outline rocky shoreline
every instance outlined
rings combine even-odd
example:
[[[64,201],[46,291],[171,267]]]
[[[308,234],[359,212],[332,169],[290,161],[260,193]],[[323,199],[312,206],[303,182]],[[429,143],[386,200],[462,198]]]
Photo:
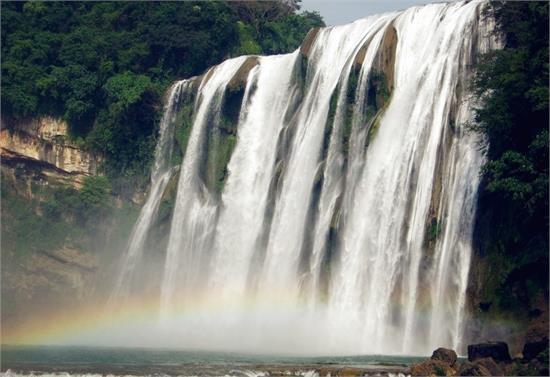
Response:
[[[418,364],[412,364],[406,374],[413,376],[536,376],[549,376],[548,359],[548,334],[539,333],[527,340],[523,349],[523,355],[512,359],[509,354],[508,345],[504,342],[490,342],[468,345],[468,361],[458,362],[456,351],[440,347],[434,351],[430,359]]]
[[[418,363],[385,365],[345,365],[345,363],[294,362],[288,363],[223,363],[215,362],[209,363],[197,362],[150,364],[136,364],[68,363],[59,365],[36,363],[2,363],[2,375],[7,376],[38,375],[119,375],[148,376],[152,375],[179,376],[224,376],[249,377],[286,376],[317,377],[326,376],[337,377],[376,376],[499,376],[548,376],[548,333],[532,331],[524,344],[522,356],[511,357],[506,343],[497,341],[468,345],[468,359],[458,357],[453,349],[437,348],[430,358]]]

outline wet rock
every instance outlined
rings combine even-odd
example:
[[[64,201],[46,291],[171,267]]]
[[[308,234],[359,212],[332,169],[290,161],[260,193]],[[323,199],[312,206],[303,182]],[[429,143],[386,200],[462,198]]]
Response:
[[[250,72],[255,66],[259,64],[259,59],[255,56],[250,56],[246,58],[246,59],[229,82],[227,86],[229,90],[236,91],[243,89],[246,85],[247,79]]]
[[[431,357],[431,359],[436,360],[440,360],[447,363],[452,367],[454,366],[457,360],[457,355],[455,351],[451,349],[441,348],[437,348],[433,353]]]
[[[511,361],[508,346],[505,342],[486,342],[488,343],[483,343],[471,345],[468,346],[468,360],[473,361],[484,358],[491,358],[497,362],[507,362]]]
[[[412,364],[409,370],[409,374],[412,376],[451,376],[455,374],[455,370],[445,361],[432,359],[430,359],[418,364]]]
[[[379,71],[384,73],[386,80],[386,85],[389,92],[393,91],[394,83],[395,61],[398,38],[397,32],[394,26],[392,25],[387,28],[373,63],[375,68]]]
[[[307,34],[305,38],[300,47],[300,51],[303,56],[307,58],[309,57],[310,50],[313,45],[320,30],[320,28],[319,27],[315,27],[310,30]]]

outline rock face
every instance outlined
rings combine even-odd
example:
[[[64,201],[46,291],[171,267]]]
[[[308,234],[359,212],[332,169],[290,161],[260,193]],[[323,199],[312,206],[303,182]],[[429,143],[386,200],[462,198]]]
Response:
[[[392,92],[394,85],[394,72],[396,52],[398,40],[398,36],[395,27],[391,26],[386,31],[384,35],[379,48],[373,62],[373,66],[375,70],[384,74],[386,79],[387,91]],[[355,69],[360,69],[364,61],[368,47],[372,41],[372,38],[367,40],[358,52],[355,59],[354,63]]]
[[[302,55],[306,58],[308,58],[312,46],[315,41],[317,36],[320,29],[319,27],[315,27],[310,30],[304,39],[300,47],[300,51]]]
[[[2,118],[0,136],[0,146],[3,158],[10,159],[28,160],[29,164],[33,162],[50,165],[50,169],[80,177],[96,174],[98,166],[102,160],[101,156],[81,149],[74,143],[68,140],[68,126],[66,122],[49,117],[43,117],[24,121],[9,121]]]
[[[233,90],[234,91],[242,89],[246,86],[247,78],[250,72],[255,66],[259,64],[259,59],[254,56],[249,56],[237,71],[229,82],[227,86],[229,90]]]
[[[452,367],[454,367],[456,363],[457,359],[457,355],[455,351],[451,349],[441,348],[437,348],[433,353],[431,357],[431,359],[435,360],[439,360],[447,363]]]
[[[1,170],[4,178],[8,177],[17,184],[13,187],[15,192],[27,198],[35,198],[38,188],[51,185],[58,186],[66,186],[81,187],[83,175],[74,174],[68,173],[48,163],[41,161],[27,158],[19,154],[0,148],[2,161]]]
[[[84,150],[68,139],[68,123],[57,119],[45,117],[20,121],[1,119],[0,148],[2,161],[0,168],[2,187],[2,215],[2,258],[1,281],[2,305],[1,312],[3,329],[7,339],[16,332],[18,327],[34,321],[33,317],[57,310],[62,307],[76,307],[89,298],[98,273],[99,255],[91,252],[83,245],[88,242],[85,235],[70,236],[72,229],[63,229],[51,235],[52,243],[35,244],[31,247],[25,240],[47,238],[37,224],[48,221],[43,218],[45,203],[53,203],[54,193],[60,188],[71,187],[80,188],[86,177],[96,174],[102,157]],[[72,216],[61,211],[58,215],[67,222],[59,222],[60,226],[72,223]],[[19,211],[26,211],[27,224],[19,221]]]
[[[384,36],[378,53],[375,59],[374,63],[378,70],[385,74],[387,82],[386,82],[388,91],[392,92],[394,84],[394,74],[395,60],[398,38],[396,29],[393,27],[388,28]]]
[[[489,357],[498,362],[507,362],[511,361],[507,343],[502,342],[490,342],[486,343],[483,343],[471,345],[468,346],[468,361],[474,361],[478,359],[488,358]]]

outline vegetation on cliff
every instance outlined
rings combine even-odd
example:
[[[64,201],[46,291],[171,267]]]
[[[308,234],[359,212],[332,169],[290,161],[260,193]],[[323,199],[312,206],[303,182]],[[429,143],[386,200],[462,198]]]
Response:
[[[93,249],[89,235],[96,233],[102,224],[102,219],[112,214],[109,182],[105,177],[97,176],[89,176],[84,179],[82,187],[78,189],[71,187],[55,187],[33,183],[33,196],[29,198],[19,193],[26,182],[24,177],[12,177],[2,174],[0,194],[2,202],[1,215],[4,222],[2,229],[2,247],[8,253],[15,252],[17,256],[22,256],[30,252],[52,251],[60,248],[68,243],[78,242],[80,245],[73,245],[80,249],[87,250]]]
[[[548,25],[548,14],[549,4],[545,2],[490,2],[488,12],[494,14],[499,30],[505,38],[504,48],[487,54],[478,65],[474,85],[475,93],[482,101],[476,112],[474,128],[486,135],[489,143],[486,152],[487,160],[483,168],[483,175],[476,228],[476,238],[483,263],[488,268],[481,272],[481,286],[480,309],[501,312],[514,311],[518,314],[525,314],[525,310],[533,309],[537,301],[548,302],[548,87],[548,46],[549,42]]]
[[[309,12],[297,13],[297,2],[264,1],[227,2],[48,2],[2,2],[2,107],[4,116],[17,118],[49,115],[61,117],[69,122],[71,134],[83,147],[106,153],[105,173],[113,180],[113,190],[118,191],[136,183],[146,182],[153,153],[162,95],[170,82],[202,73],[205,69],[229,57],[243,54],[282,53],[296,49],[310,28],[324,25],[318,14]]]

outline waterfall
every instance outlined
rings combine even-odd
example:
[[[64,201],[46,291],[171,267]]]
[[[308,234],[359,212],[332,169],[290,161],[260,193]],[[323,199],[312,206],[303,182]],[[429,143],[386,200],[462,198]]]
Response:
[[[428,5],[362,19],[350,24],[311,31],[300,49],[288,55],[230,58],[202,75],[193,106],[190,132],[181,166],[163,270],[159,272],[159,313],[164,326],[177,333],[186,346],[344,354],[375,353],[425,354],[442,345],[461,350],[479,171],[483,163],[480,137],[466,129],[474,107],[467,88],[478,55],[496,47],[492,21],[482,16],[483,1]],[[177,106],[166,105],[150,193],[131,237],[117,291],[139,262],[147,233],[172,170],[159,155],[167,153]],[[177,97],[175,85],[169,97]]]
[[[242,57],[233,60],[229,60],[210,70],[204,78],[199,88],[199,95],[195,118],[180,172],[176,202],[168,244],[165,268],[161,294],[161,315],[166,315],[170,307],[181,303],[185,305],[193,291],[198,289],[209,248],[211,247],[217,214],[217,206],[215,200],[209,192],[200,176],[202,154],[207,128],[216,126],[220,121],[220,112],[225,88],[244,60]]]
[[[171,86],[164,108],[163,116],[160,123],[159,137],[155,151],[155,155],[151,173],[151,188],[130,235],[122,260],[122,267],[116,281],[110,300],[112,306],[120,303],[120,300],[126,298],[132,285],[136,268],[141,262],[147,237],[159,207],[161,198],[173,172],[171,164],[173,149],[174,127],[182,98],[189,95],[192,85],[192,80],[182,80]]]
[[[248,97],[250,101],[242,112],[238,128],[239,138],[228,167],[230,173],[222,197],[222,209],[216,231],[213,259],[211,263],[210,288],[220,293],[222,298],[229,300],[237,299],[247,293],[246,289],[249,282],[250,267],[257,268],[251,264],[258,245],[258,239],[264,224],[258,219],[263,219],[267,206],[269,189],[275,166],[277,140],[283,126],[285,115],[294,96],[281,96],[280,93],[286,92],[291,88],[292,68],[298,59],[298,53],[288,55],[261,58],[258,65],[250,74],[243,101],[246,105]],[[253,96],[249,95],[253,86],[257,87]]]

